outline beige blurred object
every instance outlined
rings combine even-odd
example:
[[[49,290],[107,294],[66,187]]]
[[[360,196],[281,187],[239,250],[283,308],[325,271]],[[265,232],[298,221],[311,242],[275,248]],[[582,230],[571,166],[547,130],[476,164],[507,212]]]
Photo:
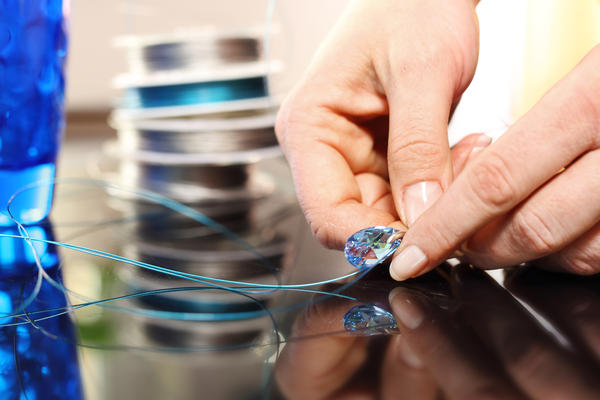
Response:
[[[526,112],[558,81],[573,68],[594,45],[600,43],[600,0],[529,0],[527,14],[527,29],[523,70],[520,83],[515,91],[514,114],[517,118]]]

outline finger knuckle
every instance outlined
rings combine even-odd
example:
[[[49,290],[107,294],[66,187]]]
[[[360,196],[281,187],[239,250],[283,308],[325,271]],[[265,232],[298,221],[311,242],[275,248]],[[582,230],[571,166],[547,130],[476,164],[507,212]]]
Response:
[[[321,225],[314,223],[310,223],[311,230],[314,237],[319,243],[325,247],[330,249],[332,248],[331,243],[330,235],[325,227]]]
[[[503,157],[496,153],[489,151],[484,160],[475,165],[468,180],[472,195],[474,196],[478,206],[486,208],[493,213],[504,210],[514,204],[518,198],[516,188],[511,176],[508,164]]]
[[[438,229],[431,229],[428,236],[432,239],[432,243],[436,243],[440,250],[441,249],[448,251],[454,250],[458,244],[457,239],[455,235],[453,230],[446,228],[441,227]]]
[[[407,52],[405,46],[393,46],[388,50],[389,54],[386,58],[390,64],[389,71],[401,71],[404,75],[420,77],[427,73],[438,73],[441,71],[447,71],[455,66],[457,57],[454,47],[447,42],[443,41],[435,41],[419,47],[418,51]],[[407,54],[411,54],[410,58]],[[447,75],[452,76],[452,74]]]
[[[442,144],[424,139],[418,139],[406,140],[406,138],[390,139],[390,147],[388,153],[388,157],[396,163],[403,165],[410,165],[413,171],[424,170],[428,170],[436,166],[445,161],[447,150],[445,150]],[[430,132],[420,132],[413,129],[414,136],[421,137],[431,136]]]
[[[551,229],[545,219],[536,212],[532,210],[516,213],[512,224],[512,236],[518,244],[518,247],[533,252],[538,256],[546,255],[556,250],[560,245],[560,241],[559,234]]]
[[[437,260],[443,261],[455,251],[460,243],[455,231],[444,222],[439,220],[428,223],[424,231],[418,233],[418,237],[414,235],[412,240],[419,240],[428,243],[427,248],[422,248],[427,254],[430,261]]]
[[[566,268],[568,272],[578,275],[587,276],[596,274],[600,272],[600,260],[597,260],[587,255],[577,255],[566,260]]]
[[[339,249],[339,244],[335,237],[335,234],[331,226],[327,223],[325,219],[321,218],[318,213],[310,210],[305,211],[305,215],[314,238],[323,246],[329,249]]]

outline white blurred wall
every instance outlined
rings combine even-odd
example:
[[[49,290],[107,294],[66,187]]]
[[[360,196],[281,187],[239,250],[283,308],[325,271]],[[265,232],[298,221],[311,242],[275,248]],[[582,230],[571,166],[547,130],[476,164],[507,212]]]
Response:
[[[108,109],[111,105],[116,93],[111,89],[111,78],[127,69],[123,52],[113,47],[112,42],[117,35],[169,32],[174,29],[210,24],[221,27],[232,28],[265,23],[268,0],[215,0],[211,1],[183,0],[73,0],[68,79],[68,107],[73,110]],[[505,125],[511,122],[510,104],[511,92],[522,60],[525,13],[526,7],[523,0],[505,0],[501,1],[482,1],[478,8],[481,28],[481,50],[479,67],[472,86],[464,96],[450,130],[450,141],[454,142],[466,133],[484,131],[497,135]],[[274,21],[280,26],[279,41],[274,47],[274,53],[286,62],[285,82],[292,83],[299,78],[319,44],[341,13],[348,0],[277,0]]]
[[[67,97],[69,110],[107,109],[111,105],[115,94],[110,85],[112,77],[127,69],[123,52],[112,45],[113,38],[123,34],[168,32],[178,28],[185,28],[209,24],[226,28],[234,28],[265,23],[268,0],[100,0],[72,0],[71,38],[68,71]],[[286,59],[286,81],[292,81],[299,76],[308,63],[313,52],[343,9],[348,0],[277,0],[274,21],[280,25],[280,40],[286,43],[279,53]]]

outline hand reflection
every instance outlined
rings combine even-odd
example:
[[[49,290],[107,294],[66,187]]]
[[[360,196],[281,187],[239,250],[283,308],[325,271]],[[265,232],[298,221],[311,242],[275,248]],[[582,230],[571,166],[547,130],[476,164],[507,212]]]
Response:
[[[380,297],[389,291],[381,289],[354,288],[355,296],[393,312],[401,334],[382,336],[357,336],[341,333],[343,315],[358,303],[340,299],[329,299],[312,305],[301,314],[294,325],[292,337],[305,339],[289,341],[277,363],[276,378],[282,393],[289,399],[342,399],[346,398],[393,399],[597,399],[600,392],[600,384],[597,379],[600,356],[600,301],[599,280],[581,280],[543,273],[530,269],[510,275],[506,281],[506,287],[551,324],[550,333],[518,301],[481,271],[460,266],[454,270],[445,288],[447,297],[439,296],[439,282],[412,282],[396,288],[389,293],[390,304]]]
[[[567,348],[549,335],[535,319],[509,294],[482,272],[460,267],[454,270],[451,281],[452,292],[459,305],[453,312],[446,312],[437,307],[424,296],[419,296],[402,288],[395,289],[390,295],[392,309],[403,334],[425,366],[435,377],[441,388],[450,398],[478,398],[587,399],[597,399],[600,388],[597,379],[597,360],[591,361],[582,353]],[[580,292],[573,282],[562,282],[564,293],[550,291],[544,280],[538,280],[537,289],[545,288],[544,293],[551,294],[552,301],[541,306],[553,314],[552,303],[571,301],[578,297]],[[529,292],[518,275],[508,280],[510,289]],[[545,303],[538,295],[538,303]],[[568,293],[570,299],[562,296]]]
[[[288,342],[278,361],[276,369],[276,379],[283,394],[289,399],[347,399],[351,398],[378,399],[436,399],[436,385],[432,378],[412,352],[401,335],[359,336],[343,332],[343,317],[348,310],[361,303],[337,298],[331,298],[310,306],[299,316],[294,325],[292,336],[301,340]],[[382,289],[378,283],[370,286],[351,289],[354,295],[388,310],[387,294],[390,290]]]

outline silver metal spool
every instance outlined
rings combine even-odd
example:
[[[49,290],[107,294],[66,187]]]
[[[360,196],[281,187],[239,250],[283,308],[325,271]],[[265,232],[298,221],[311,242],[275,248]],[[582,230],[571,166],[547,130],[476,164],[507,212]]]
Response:
[[[250,37],[220,37],[210,38],[190,38],[186,40],[158,42],[129,48],[128,53],[131,70],[140,73],[147,73],[170,70],[204,68],[221,64],[226,64],[257,61],[261,55],[261,39]]]
[[[254,165],[231,165],[227,166],[148,164],[130,160],[121,160],[120,165],[120,182],[127,187],[136,187],[156,192],[187,204],[211,204],[221,202],[237,202],[248,201],[264,197],[273,191],[273,182],[264,175],[253,173]]]
[[[212,132],[198,132],[166,131],[146,129],[122,129],[118,131],[119,141],[124,148],[131,149],[164,152],[187,153],[216,153],[239,151],[271,146],[277,144],[273,128],[257,129],[224,131]]]
[[[249,346],[258,343],[265,334],[272,327],[272,323],[267,315],[258,319],[247,319],[238,321],[210,323],[212,322],[169,321],[147,320],[140,326],[149,343],[160,345],[183,347],[211,346],[220,347],[247,345]]]
[[[242,249],[232,249],[231,242],[226,240],[216,241],[195,240],[202,250],[181,249],[137,243],[127,246],[124,253],[126,256],[179,271],[217,278],[238,280],[273,285],[279,284],[277,277],[283,274],[285,261],[291,254],[291,245],[285,236],[276,236],[267,243],[257,246],[256,251],[265,256],[262,262],[258,262],[256,254]],[[207,288],[207,290],[189,290],[169,292],[133,301],[138,307],[177,311],[182,307],[198,313],[233,313],[253,310],[260,312],[261,308],[254,300],[230,291]],[[171,288],[208,287],[206,284],[164,275],[141,269],[124,269],[119,271],[119,275],[123,281],[135,291]],[[271,300],[274,292],[267,291],[253,294],[254,299],[264,304]],[[270,262],[269,267],[264,266],[264,259]]]
[[[264,114],[273,112],[281,102],[282,98],[275,96],[270,96],[257,99],[249,99],[200,104],[182,106],[160,107],[136,109],[118,108],[111,113],[110,120],[114,127],[114,122],[131,121],[138,121],[154,119],[183,118],[196,118],[200,117],[213,118],[230,118]]]
[[[135,233],[140,239],[155,242],[168,239],[175,240],[193,238],[209,238],[217,236],[217,232],[212,228],[180,214],[153,204],[134,202],[133,206],[140,217],[135,224]],[[192,205],[193,208],[228,229],[237,232],[251,229],[252,223],[252,209],[254,202],[250,201],[202,205]],[[146,215],[155,217],[144,218]]]
[[[207,322],[149,318],[134,315],[133,318],[129,318],[120,325],[127,327],[129,335],[134,334],[135,340],[126,337],[122,338],[127,343],[131,340],[136,345],[143,344],[147,346],[166,346],[172,348],[180,348],[185,349],[198,347],[202,348],[213,347],[212,351],[219,350],[218,347],[246,345],[250,346],[264,341],[268,343],[273,342],[272,335],[272,322],[267,314],[257,318],[229,321]],[[141,305],[139,301],[131,300],[124,303],[135,308],[148,308],[146,305]],[[218,352],[217,360],[223,357],[224,352]],[[234,362],[239,362],[238,356]]]
[[[199,166],[162,165],[138,163],[127,160],[122,160],[121,165],[121,175],[125,180],[134,181],[145,187],[153,187],[161,189],[166,186],[175,184],[192,185],[207,189],[208,192],[212,189],[245,189],[253,169],[252,165],[209,166],[205,165]]]
[[[286,193],[279,193],[257,200],[233,202],[217,202],[210,204],[190,204],[189,207],[237,234],[244,234],[248,232],[275,230],[282,225],[286,227],[295,226],[300,217],[300,212],[294,197],[290,196]],[[174,211],[161,205],[143,201],[132,201],[114,196],[110,198],[110,206],[134,220],[131,233],[140,240],[151,243],[160,243],[183,240],[219,238],[223,235],[213,228],[189,217]]]
[[[138,260],[184,272],[224,279],[247,280],[263,277],[262,279],[277,284],[274,273],[282,273],[286,260],[286,256],[291,252],[291,245],[287,237],[278,236],[266,243],[256,247],[256,253],[236,247],[227,249],[219,248],[219,244],[223,244],[227,239],[211,237],[206,239],[200,238],[190,242],[205,249],[199,250],[173,247],[143,242],[138,242],[127,246],[125,252],[127,256]],[[139,274],[161,280],[168,279],[172,284],[175,280],[178,284],[191,285],[189,282],[147,271],[138,271]],[[214,251],[207,249],[208,246],[214,247]]]

